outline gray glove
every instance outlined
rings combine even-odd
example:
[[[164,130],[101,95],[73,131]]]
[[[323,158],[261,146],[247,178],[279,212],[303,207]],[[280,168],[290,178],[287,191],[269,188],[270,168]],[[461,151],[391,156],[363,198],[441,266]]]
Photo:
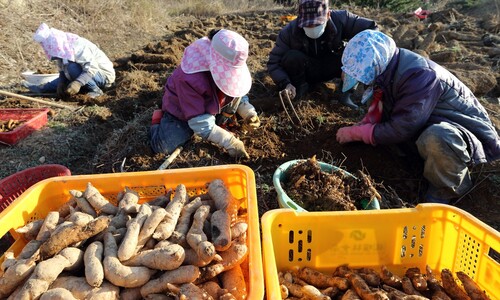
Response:
[[[72,81],[68,86],[66,90],[66,93],[70,95],[74,95],[78,93],[80,90],[82,86],[83,85],[79,82],[75,80],[76,81]]]
[[[287,85],[284,90],[288,95],[291,98],[289,99],[294,99],[296,95],[296,90],[295,86],[290,83],[288,84]]]
[[[245,147],[242,141],[238,139],[228,131],[227,131],[216,125],[215,125],[209,135],[207,139],[212,142],[226,149],[231,157],[238,158],[249,158],[249,156],[245,149]]]

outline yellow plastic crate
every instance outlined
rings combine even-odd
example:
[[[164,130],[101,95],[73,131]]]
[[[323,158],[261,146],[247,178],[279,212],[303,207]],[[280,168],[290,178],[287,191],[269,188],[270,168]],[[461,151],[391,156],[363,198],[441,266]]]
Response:
[[[277,209],[266,212],[262,217],[264,269],[267,299],[281,299],[277,271],[306,266],[330,274],[338,265],[347,264],[352,268],[367,267],[380,271],[380,266],[384,265],[399,276],[404,275],[406,268],[417,267],[424,271],[427,264],[438,276],[443,268],[449,268],[452,272],[463,271],[484,289],[492,299],[499,299],[500,291],[500,233],[470,214],[453,206],[441,204],[421,204],[414,208],[357,211],[351,212],[296,212],[291,209]]]
[[[249,292],[248,299],[264,299],[264,280],[262,262],[258,208],[254,173],[249,167],[241,165],[223,165],[220,166],[141,172],[68,176],[55,177],[38,182],[27,190],[6,208],[0,215],[0,237],[10,231],[16,239],[15,243],[9,248],[17,255],[27,242],[13,231],[31,221],[43,218],[51,211],[56,210],[64,203],[70,199],[69,189],[85,190],[87,183],[91,182],[100,192],[112,202],[116,203],[118,193],[127,186],[140,193],[142,203],[163,194],[170,188],[175,189],[178,184],[184,184],[190,196],[199,194],[206,193],[206,184],[210,181],[216,179],[222,179],[233,195],[237,198],[246,198],[242,206],[247,209],[248,217],[248,243],[249,249],[248,264],[248,280],[247,284]],[[0,263],[4,261],[2,256]]]

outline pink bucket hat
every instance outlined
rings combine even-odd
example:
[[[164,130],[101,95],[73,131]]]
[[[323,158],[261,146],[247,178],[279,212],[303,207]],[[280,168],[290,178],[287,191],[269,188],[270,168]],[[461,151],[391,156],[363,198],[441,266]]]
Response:
[[[233,97],[240,97],[246,95],[250,90],[252,82],[251,75],[246,63],[248,56],[249,44],[242,36],[235,32],[228,30],[222,29],[214,35],[211,41],[206,37],[196,41],[186,48],[181,63],[181,67],[184,72],[190,74],[210,70],[213,78],[218,88],[227,95]]]
[[[73,61],[75,60],[75,55],[74,46],[79,37],[78,35],[72,33],[66,32],[50,27],[44,23],[42,23],[37,30],[33,36],[33,38],[36,42],[40,43],[45,52],[48,59],[51,59],[52,57],[56,57]]]

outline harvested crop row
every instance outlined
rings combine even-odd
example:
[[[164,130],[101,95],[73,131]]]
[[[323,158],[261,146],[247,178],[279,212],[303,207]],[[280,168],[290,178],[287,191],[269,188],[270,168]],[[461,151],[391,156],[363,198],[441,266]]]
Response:
[[[331,274],[325,274],[308,267],[292,269],[278,274],[282,299],[318,299],[327,300],[332,299],[353,300],[357,299],[368,300],[376,299],[381,300],[387,299],[408,300],[423,300],[428,299],[451,300],[485,300],[490,299],[486,294],[469,276],[462,272],[455,272],[463,287],[458,285],[451,271],[447,269],[441,270],[441,282],[437,279],[428,266],[424,274],[416,267],[407,269],[404,275],[400,277],[389,270],[386,266],[382,266],[380,273],[370,268],[363,268],[353,269],[345,265],[341,265]]]
[[[170,296],[182,299],[245,299],[247,295],[248,271],[248,249],[246,237],[247,222],[246,210],[240,209],[242,201],[233,197],[223,181],[218,179],[206,183],[208,194],[189,198],[185,186],[180,183],[173,192],[148,201],[140,201],[138,193],[127,187],[118,197],[116,206],[100,193],[98,188],[89,183],[84,191],[70,190],[71,199],[57,211],[50,212],[44,220],[38,220],[16,230],[28,241],[24,249],[15,258],[12,252],[7,252],[1,270],[0,282],[2,286],[0,298],[32,299],[60,297],[67,299],[138,299]]]

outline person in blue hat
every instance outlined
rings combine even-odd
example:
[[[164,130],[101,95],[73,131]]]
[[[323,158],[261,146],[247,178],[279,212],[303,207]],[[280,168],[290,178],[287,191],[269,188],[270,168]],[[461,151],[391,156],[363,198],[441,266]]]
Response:
[[[279,89],[287,92],[291,99],[300,98],[308,92],[311,85],[331,80],[335,78],[341,78],[341,58],[346,42],[356,34],[367,29],[377,29],[378,25],[372,20],[358,16],[345,10],[330,10],[326,0],[299,0],[298,17],[280,30],[275,45],[270,53],[267,65],[267,69],[270,76]],[[343,94],[340,100],[341,103],[353,108],[358,108],[351,98],[351,91]]]
[[[369,104],[368,112],[359,123],[339,129],[335,137],[340,144],[359,141],[372,145],[410,145],[414,147],[424,162],[423,176],[429,183],[427,191],[420,202],[451,203],[469,191],[473,185],[468,168],[473,165],[490,162],[500,158],[500,138],[485,109],[467,86],[450,72],[436,63],[409,50],[397,47],[393,39],[382,32],[371,30],[367,30],[359,33],[349,41],[342,56],[343,84],[343,91],[348,91],[360,83],[366,86],[362,101]]]

